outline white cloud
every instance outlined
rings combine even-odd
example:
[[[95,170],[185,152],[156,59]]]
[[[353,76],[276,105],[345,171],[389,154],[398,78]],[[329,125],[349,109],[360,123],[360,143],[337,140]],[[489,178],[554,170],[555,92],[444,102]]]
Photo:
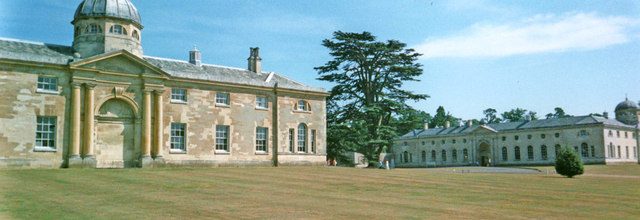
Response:
[[[446,37],[428,39],[423,43],[413,47],[419,52],[424,54],[423,59],[438,57],[501,57],[514,55],[579,50],[593,50],[602,48],[612,45],[626,43],[636,38],[633,30],[640,24],[640,19],[636,18],[617,16],[600,16],[594,13],[568,13],[563,15],[545,14],[539,14],[521,21],[504,24],[487,24],[477,23],[459,33]]]

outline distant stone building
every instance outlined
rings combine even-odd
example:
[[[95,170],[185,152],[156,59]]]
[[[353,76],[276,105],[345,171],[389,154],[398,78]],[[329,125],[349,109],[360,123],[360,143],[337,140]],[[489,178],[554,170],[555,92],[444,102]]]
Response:
[[[144,56],[141,42],[143,25],[137,10],[128,0],[85,0],[78,7],[72,22],[75,28],[73,46],[63,46],[17,40],[0,39],[0,162],[0,168],[17,167],[49,168],[66,167],[95,167],[108,168],[174,166],[205,167],[263,165],[324,165],[326,155],[326,119],[325,98],[329,95],[323,89],[308,86],[273,72],[262,72],[258,48],[251,48],[247,69],[201,64],[201,52],[194,48],[188,62],[154,57]]]
[[[461,124],[455,127],[447,126],[443,128],[430,128],[425,124],[424,129],[412,131],[394,140],[392,151],[397,167],[456,166],[472,166],[477,165],[488,166],[533,165],[554,165],[556,153],[561,147],[568,146],[582,156],[583,163],[591,164],[638,163],[639,142],[638,137],[638,123],[640,115],[640,108],[638,104],[627,99],[616,106],[615,111],[616,119],[609,119],[606,113],[604,117],[590,116],[581,116],[562,118],[538,120],[532,120],[482,125]]]

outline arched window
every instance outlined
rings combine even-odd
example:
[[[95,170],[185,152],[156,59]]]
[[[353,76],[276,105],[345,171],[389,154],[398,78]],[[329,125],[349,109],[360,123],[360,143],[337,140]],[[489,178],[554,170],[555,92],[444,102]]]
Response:
[[[463,149],[463,161],[468,161],[468,151],[465,147],[465,149]]]
[[[437,151],[433,150],[431,152],[431,157],[432,161],[436,161],[436,152]]]
[[[586,143],[582,143],[581,146],[581,153],[582,157],[587,158],[585,157],[589,157],[589,152],[588,145]]]
[[[516,146],[514,149],[514,157],[516,161],[519,161],[520,159],[520,150],[519,146]]]
[[[457,161],[457,151],[458,150],[454,149],[452,151],[452,159],[453,161]]]
[[[534,158],[534,151],[532,146],[528,146],[527,149],[528,160],[533,160]]]
[[[443,149],[441,153],[442,155],[442,161],[446,161],[447,157],[446,159],[446,150]]]
[[[503,161],[507,161],[508,159],[508,154],[507,149],[506,147],[502,147],[502,159]]]
[[[621,147],[619,144],[617,147],[617,158],[621,158]]]
[[[422,162],[426,162],[427,155],[426,151],[422,151],[422,156],[421,154],[422,158]]]
[[[306,152],[307,150],[307,127],[305,124],[301,123],[298,127],[298,152]]]
[[[557,144],[556,144],[554,148],[555,148],[555,155],[557,156],[559,152],[561,149],[561,145]]]
[[[405,150],[403,154],[404,156],[404,161],[402,162],[407,163],[408,163],[409,153],[406,151]]]
[[[612,143],[610,142],[609,146],[608,149],[609,147],[608,154],[609,158],[613,158],[615,154],[614,153],[614,148]]]
[[[548,159],[547,154],[547,147],[546,145],[542,145],[540,149],[541,149],[541,156],[542,160],[546,160]]]
[[[123,35],[127,35],[127,31],[126,30],[123,26],[119,25],[115,25],[111,26],[111,27],[109,32],[115,34]]]
[[[132,37],[136,39],[136,40],[140,40],[140,38],[137,30],[134,30],[132,33]]]

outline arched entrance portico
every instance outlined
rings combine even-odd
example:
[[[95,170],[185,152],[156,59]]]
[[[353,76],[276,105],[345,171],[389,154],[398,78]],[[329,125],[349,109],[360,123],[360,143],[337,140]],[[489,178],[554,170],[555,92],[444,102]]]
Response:
[[[106,101],[102,104],[95,117],[97,121],[96,132],[95,150],[96,164],[96,168],[123,168],[136,167],[136,159],[137,157],[135,147],[135,121],[136,115],[133,107],[127,102],[120,99],[114,98]]]
[[[491,160],[491,148],[489,144],[485,142],[481,142],[478,147],[478,163],[482,166],[489,166],[492,161]]]

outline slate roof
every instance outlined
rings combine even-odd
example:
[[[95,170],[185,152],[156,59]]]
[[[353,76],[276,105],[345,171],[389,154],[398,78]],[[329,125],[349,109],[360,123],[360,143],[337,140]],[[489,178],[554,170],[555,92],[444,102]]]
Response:
[[[201,80],[205,81],[230,83],[255,86],[272,87],[277,83],[279,88],[317,92],[326,92],[323,88],[312,87],[275,73],[274,73],[267,83],[267,79],[271,73],[254,73],[245,69],[204,64],[197,66],[189,63],[185,61],[145,56],[144,60],[166,72],[173,77],[179,78]],[[66,65],[73,61],[79,61],[79,59],[74,60],[72,47],[11,39],[0,38],[0,58],[15,60],[47,63],[51,64]]]
[[[616,120],[595,116],[574,116],[572,117],[538,120],[515,122],[497,123],[485,125],[459,126],[446,128],[432,128],[425,130],[420,129],[411,131],[397,139],[444,136],[465,135],[470,133],[481,127],[498,132],[523,130],[549,128],[566,127],[585,125],[602,124],[610,126],[623,127],[632,129],[636,127],[628,125]]]

